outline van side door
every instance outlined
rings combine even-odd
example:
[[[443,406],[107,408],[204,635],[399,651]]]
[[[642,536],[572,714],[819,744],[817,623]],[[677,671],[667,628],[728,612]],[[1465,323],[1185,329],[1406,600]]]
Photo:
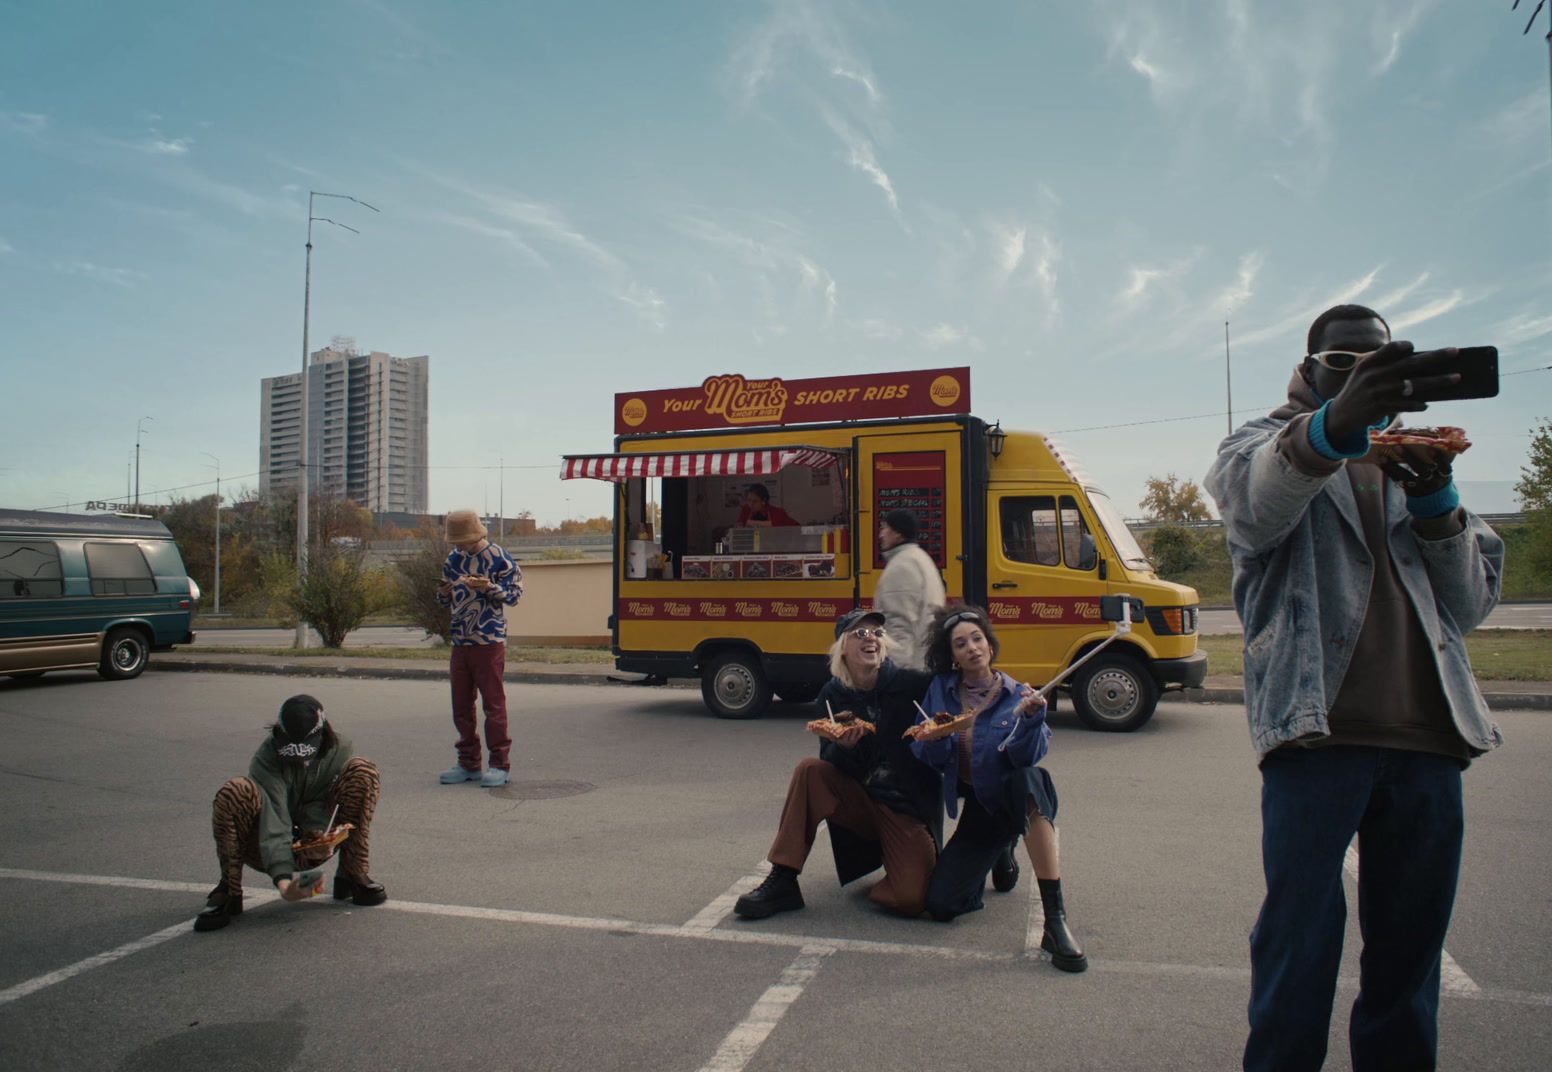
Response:
[[[1099,598],[1107,589],[1098,572],[1099,556],[1092,523],[1083,511],[1076,486],[1060,485],[1021,489],[991,489],[988,506],[988,613],[997,628],[1001,647],[998,665],[1012,676],[1040,686],[1056,675],[1081,643],[1106,633],[1099,615]]]

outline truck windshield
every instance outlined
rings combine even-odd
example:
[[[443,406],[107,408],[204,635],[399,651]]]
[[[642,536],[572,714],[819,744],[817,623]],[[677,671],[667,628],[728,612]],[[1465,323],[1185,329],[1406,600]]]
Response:
[[[1088,487],[1087,491],[1092,506],[1111,541],[1126,566],[1141,569],[1152,569],[1151,563],[1127,526],[1121,514],[1107,496],[1096,488]]]

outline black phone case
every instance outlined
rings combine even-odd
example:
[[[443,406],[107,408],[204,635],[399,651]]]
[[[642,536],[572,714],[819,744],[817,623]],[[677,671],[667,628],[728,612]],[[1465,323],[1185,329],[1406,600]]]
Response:
[[[1442,351],[1419,352],[1413,356],[1417,374],[1421,376],[1443,375],[1454,372],[1461,374],[1461,380],[1452,386],[1416,396],[1422,401],[1431,402],[1496,397],[1499,393],[1498,350],[1492,346],[1463,347],[1453,354]]]

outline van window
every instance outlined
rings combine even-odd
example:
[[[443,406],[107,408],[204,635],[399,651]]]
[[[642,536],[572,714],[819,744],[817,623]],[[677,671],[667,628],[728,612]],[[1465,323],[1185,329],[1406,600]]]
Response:
[[[85,552],[93,594],[100,596],[154,594],[156,590],[155,581],[143,554],[137,545],[125,543],[85,543]]]
[[[1004,556],[1011,561],[1042,565],[1060,565],[1061,555],[1056,499],[1052,496],[1004,497],[1000,503],[1000,515]]]
[[[54,597],[63,596],[63,578],[57,546],[48,542],[34,542],[20,543],[2,542],[0,546],[0,599]]]
[[[1065,562],[1071,568],[1086,571],[1093,570],[1097,564],[1097,545],[1074,498],[1064,495],[1061,499],[1061,525]]]

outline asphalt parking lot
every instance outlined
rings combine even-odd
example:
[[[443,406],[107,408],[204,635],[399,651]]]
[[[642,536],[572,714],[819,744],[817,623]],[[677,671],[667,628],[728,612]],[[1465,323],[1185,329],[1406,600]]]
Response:
[[[1018,888],[950,925],[886,918],[865,901],[865,882],[838,888],[823,833],[802,879],[807,909],[753,924],[730,917],[732,898],[756,882],[792,764],[815,748],[796,709],[747,725],[708,718],[695,691],[571,686],[509,686],[517,744],[511,788],[436,785],[453,756],[445,687],[429,682],[313,680],[188,672],[111,684],[77,673],[0,684],[0,897],[0,1068],[141,1070],[190,1068],[845,1069],[963,1065],[1066,1069],[1220,1069],[1238,1066],[1249,977],[1245,938],[1259,901],[1257,779],[1239,707],[1170,703],[1137,735],[1093,735],[1059,712],[1049,765],[1062,798],[1061,837],[1069,913],[1093,964],[1084,976],[1060,974],[1036,954],[1039,903],[1027,870]],[[1466,772],[1468,837],[1441,1016],[1441,1068],[1543,1069],[1552,1053],[1552,786],[1552,714],[1500,712],[1509,745]],[[372,833],[373,875],[388,886],[389,904],[364,910],[324,898],[293,906],[266,897],[267,880],[250,872],[248,910],[225,931],[194,935],[189,923],[216,877],[208,801],[223,779],[241,772],[285,694],[319,695],[339,729],[384,771],[384,795]],[[1355,995],[1358,937],[1351,922],[1328,1068],[1345,1070],[1345,1009]]]

